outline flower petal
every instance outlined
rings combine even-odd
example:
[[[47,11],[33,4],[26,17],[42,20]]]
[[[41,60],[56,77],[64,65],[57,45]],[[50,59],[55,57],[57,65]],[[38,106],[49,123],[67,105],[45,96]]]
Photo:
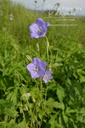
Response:
[[[37,65],[41,62],[40,59],[39,59],[35,57],[32,62],[33,64]]]
[[[34,23],[29,27],[30,31],[30,32],[34,33],[38,33],[38,25],[35,23]]]
[[[51,23],[47,22],[45,24],[47,27],[51,25],[49,24]]]
[[[51,70],[46,70],[45,74],[43,78],[43,81],[46,83],[51,79],[53,78],[52,74],[51,76],[52,72]]]
[[[36,22],[36,23],[38,26],[42,31],[42,33],[39,33],[43,36],[41,37],[45,36],[45,35],[47,31],[47,24],[40,18],[38,18]]]
[[[44,19],[38,18],[36,22],[37,25],[41,26],[41,25],[46,23],[42,20]]]
[[[27,69],[28,69],[30,73],[32,78],[39,78],[39,74],[38,73],[35,69],[36,69],[36,66],[33,64],[31,63],[27,65]]]
[[[46,70],[46,64],[48,63],[41,61],[40,66],[40,67],[42,70]]]
[[[31,33],[30,37],[33,38],[39,38],[40,36],[36,33]]]

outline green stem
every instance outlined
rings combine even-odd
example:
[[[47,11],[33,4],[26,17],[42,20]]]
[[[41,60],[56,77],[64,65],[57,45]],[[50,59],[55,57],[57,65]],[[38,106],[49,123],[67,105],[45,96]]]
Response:
[[[45,102],[46,102],[47,94],[48,89],[48,85],[47,83],[46,88],[45,98]]]
[[[43,113],[42,114],[41,125],[42,125],[43,118],[46,111],[45,106],[46,106],[46,102],[47,96],[48,86],[46,85],[47,86],[46,89],[44,101],[42,105],[42,109]]]
[[[47,58],[49,59],[49,42],[47,36],[45,36],[46,40],[47,45],[46,43],[47,46],[46,47],[47,54]]]
[[[36,115],[35,128],[40,128],[38,122],[38,113],[39,107],[38,109],[39,105],[38,105],[41,100],[42,102],[42,79],[40,79],[40,87],[38,84],[36,80],[35,80],[38,93],[38,95],[35,103],[35,107],[33,113]]]

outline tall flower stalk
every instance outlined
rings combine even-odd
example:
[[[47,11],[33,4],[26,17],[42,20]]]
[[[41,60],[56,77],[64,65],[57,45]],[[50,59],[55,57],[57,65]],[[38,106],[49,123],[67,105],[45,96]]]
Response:
[[[47,85],[47,83],[53,78],[52,71],[52,70],[47,68],[47,62],[45,62],[36,57],[35,57],[31,60],[31,64],[30,62],[26,67],[29,72],[31,76],[34,80],[36,79],[40,79],[40,82],[36,80],[37,87],[38,95],[37,93],[37,98],[34,104],[35,104],[35,110],[34,108],[33,112],[36,116],[37,117],[35,123],[35,126],[32,127],[41,128],[43,119],[45,112],[45,107],[47,95],[47,87],[46,88],[46,92],[45,90],[43,95],[43,81],[45,85],[46,83],[46,87]],[[49,60],[49,43],[48,39],[46,35],[48,27],[51,24],[48,22],[44,22],[43,19],[39,18],[38,18],[35,23],[31,24],[29,27],[30,33],[31,31],[30,37],[33,38],[41,38],[45,37],[46,43],[46,55],[48,62]],[[41,115],[41,120],[40,122],[42,123],[38,124],[37,120],[38,122],[38,111],[39,107],[41,107],[43,112]],[[31,119],[31,126],[32,124],[34,125],[34,122],[33,124],[32,121]],[[39,53],[40,49],[38,46],[38,51]],[[43,102],[43,97],[45,98]],[[40,106],[39,104],[38,102],[40,102]]]

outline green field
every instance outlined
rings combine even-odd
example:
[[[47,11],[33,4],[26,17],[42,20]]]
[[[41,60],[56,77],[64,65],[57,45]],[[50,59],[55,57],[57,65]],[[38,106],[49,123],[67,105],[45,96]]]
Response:
[[[1,0],[0,3],[0,128],[85,128],[85,66],[85,17],[67,16],[55,16],[54,14],[50,16],[44,13],[36,13],[32,11],[27,9],[21,5],[12,3],[8,0]],[[36,57],[43,61],[47,63],[47,68],[52,70],[53,79],[52,79],[45,84],[41,77],[35,79],[31,77],[30,73],[27,69],[26,66],[31,63],[30,58],[33,60],[34,57]],[[45,22],[49,22],[50,24],[46,33],[46,37],[40,38],[30,38],[30,32],[29,27],[31,24],[36,22],[37,18],[42,18]],[[48,44],[48,40],[49,42],[49,47]]]

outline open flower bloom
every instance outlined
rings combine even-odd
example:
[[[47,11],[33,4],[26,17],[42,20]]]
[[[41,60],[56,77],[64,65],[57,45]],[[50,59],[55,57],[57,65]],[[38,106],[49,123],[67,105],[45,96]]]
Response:
[[[44,37],[47,31],[47,29],[50,24],[49,22],[45,22],[40,18],[38,18],[35,24],[34,22],[29,28],[31,33],[30,37],[33,38],[37,38]]]
[[[43,81],[46,83],[51,79],[53,78],[52,73],[52,71],[51,70],[47,70],[46,69],[45,74],[43,78]]]
[[[33,63],[28,64],[27,67],[27,68],[30,73],[32,78],[39,78],[40,76],[40,78],[44,76],[46,68],[46,62],[44,62],[35,57],[32,62]]]

